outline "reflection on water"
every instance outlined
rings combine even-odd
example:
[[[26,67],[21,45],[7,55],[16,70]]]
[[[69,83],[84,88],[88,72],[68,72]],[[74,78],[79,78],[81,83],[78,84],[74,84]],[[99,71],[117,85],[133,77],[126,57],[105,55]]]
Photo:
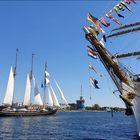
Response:
[[[23,140],[73,140],[138,140],[135,130],[130,117],[126,117],[123,113],[114,113],[114,117],[112,118],[110,113],[106,113],[84,112],[72,112],[74,113],[66,112],[60,112],[55,115],[51,116],[33,117],[1,117],[0,120],[1,127],[0,132],[0,139],[4,139]]]

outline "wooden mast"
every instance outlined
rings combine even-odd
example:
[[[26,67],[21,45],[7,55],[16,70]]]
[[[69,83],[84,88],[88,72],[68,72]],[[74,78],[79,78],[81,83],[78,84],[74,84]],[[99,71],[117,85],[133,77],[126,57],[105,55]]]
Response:
[[[47,62],[45,62],[45,66],[44,77],[44,98],[43,107],[45,110],[46,98],[46,92],[47,82],[46,84],[47,80],[46,82],[47,75],[46,77],[47,66]]]
[[[31,91],[30,99],[30,103],[31,105],[31,101],[32,89],[32,84],[33,74],[33,70],[34,58],[35,54],[33,52],[32,54],[31,67],[29,78],[30,78]]]
[[[103,47],[102,46],[97,40],[92,33],[88,33],[87,35],[86,33],[86,37],[89,42],[90,40],[90,42],[96,49],[99,55],[106,65],[106,66],[109,71],[112,67],[114,74],[115,72],[115,74],[120,80],[128,85],[129,85],[129,83],[127,77],[126,78],[122,72],[121,72],[117,63],[118,62],[113,61],[111,57],[113,56],[110,56],[105,48]]]
[[[17,47],[16,52],[16,53],[15,66],[13,72],[14,80],[14,84],[15,82],[16,74],[17,67],[18,55],[19,49]],[[12,106],[14,103],[14,93],[13,93]],[[14,85],[14,91],[12,92],[15,92],[15,83]]]
[[[30,78],[30,82],[32,80],[33,76],[33,69],[34,59],[34,55],[36,54],[32,53],[32,58],[31,65]]]
[[[18,59],[18,55],[19,49],[17,47],[16,51],[16,55],[15,64],[13,75],[14,73],[14,80],[16,76],[17,63]]]

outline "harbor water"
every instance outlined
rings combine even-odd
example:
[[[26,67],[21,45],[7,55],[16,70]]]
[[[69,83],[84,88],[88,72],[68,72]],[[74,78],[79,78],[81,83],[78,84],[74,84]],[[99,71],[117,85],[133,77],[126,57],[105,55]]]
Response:
[[[110,112],[57,112],[56,115],[49,116],[27,117],[0,117],[0,140],[136,140],[138,139],[136,133],[135,127],[134,127],[132,118],[131,117],[127,117],[124,113],[114,113],[112,118],[112,116]]]

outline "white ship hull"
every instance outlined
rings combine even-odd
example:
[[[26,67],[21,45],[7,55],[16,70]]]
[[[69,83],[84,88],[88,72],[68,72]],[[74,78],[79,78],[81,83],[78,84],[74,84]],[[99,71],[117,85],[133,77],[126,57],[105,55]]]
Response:
[[[132,108],[135,121],[136,122],[137,132],[140,138],[140,90],[138,90],[137,92],[136,90],[136,95],[139,95],[135,97],[132,102],[133,104]]]

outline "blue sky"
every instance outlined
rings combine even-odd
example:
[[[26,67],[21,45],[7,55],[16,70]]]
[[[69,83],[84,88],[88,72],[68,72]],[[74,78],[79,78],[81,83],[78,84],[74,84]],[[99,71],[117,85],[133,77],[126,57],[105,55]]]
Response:
[[[97,17],[104,16],[106,12],[112,8],[119,1],[66,1],[68,2],[60,1],[19,1],[21,2],[13,1],[0,1],[0,49],[1,47],[0,56],[0,92],[1,96],[0,101],[1,103],[3,101],[4,95],[6,88],[7,81],[11,65],[14,65],[15,61],[15,52],[16,48],[19,48],[19,54],[17,72],[16,82],[15,87],[15,101],[22,101],[23,99],[25,86],[26,74],[30,71],[31,63],[31,56],[33,51],[35,53],[34,74],[37,80],[38,86],[43,79],[44,71],[44,64],[46,60],[48,64],[48,69],[51,75],[52,84],[58,94],[53,81],[54,77],[58,82],[64,93],[69,103],[70,102],[74,102],[79,99],[80,93],[80,89],[81,83],[83,86],[83,95],[86,101],[86,105],[89,105],[97,103],[102,106],[123,106],[122,101],[117,97],[112,94],[113,90],[116,89],[102,65],[98,60],[93,60],[87,57],[86,47],[89,43],[85,40],[84,35],[82,28],[86,23],[86,16],[88,12],[90,12]],[[134,16],[133,20],[139,21],[138,9],[139,4],[130,6],[134,10],[135,10],[133,15],[126,11],[125,11],[124,15],[126,16],[125,21],[121,19],[122,23],[128,22],[132,20],[130,16]],[[99,81],[100,90],[92,89],[92,100],[89,100],[90,94],[89,83],[88,79],[90,75],[94,77]],[[104,75],[102,78],[99,77],[94,73],[88,70],[88,65],[89,61],[97,67],[98,71]],[[112,22],[112,26],[105,30],[108,32],[111,28],[118,27],[119,26]],[[111,44],[108,44],[110,49]],[[117,45],[114,47],[117,49]],[[42,88],[40,92],[43,92]],[[137,45],[139,44],[137,41]]]

